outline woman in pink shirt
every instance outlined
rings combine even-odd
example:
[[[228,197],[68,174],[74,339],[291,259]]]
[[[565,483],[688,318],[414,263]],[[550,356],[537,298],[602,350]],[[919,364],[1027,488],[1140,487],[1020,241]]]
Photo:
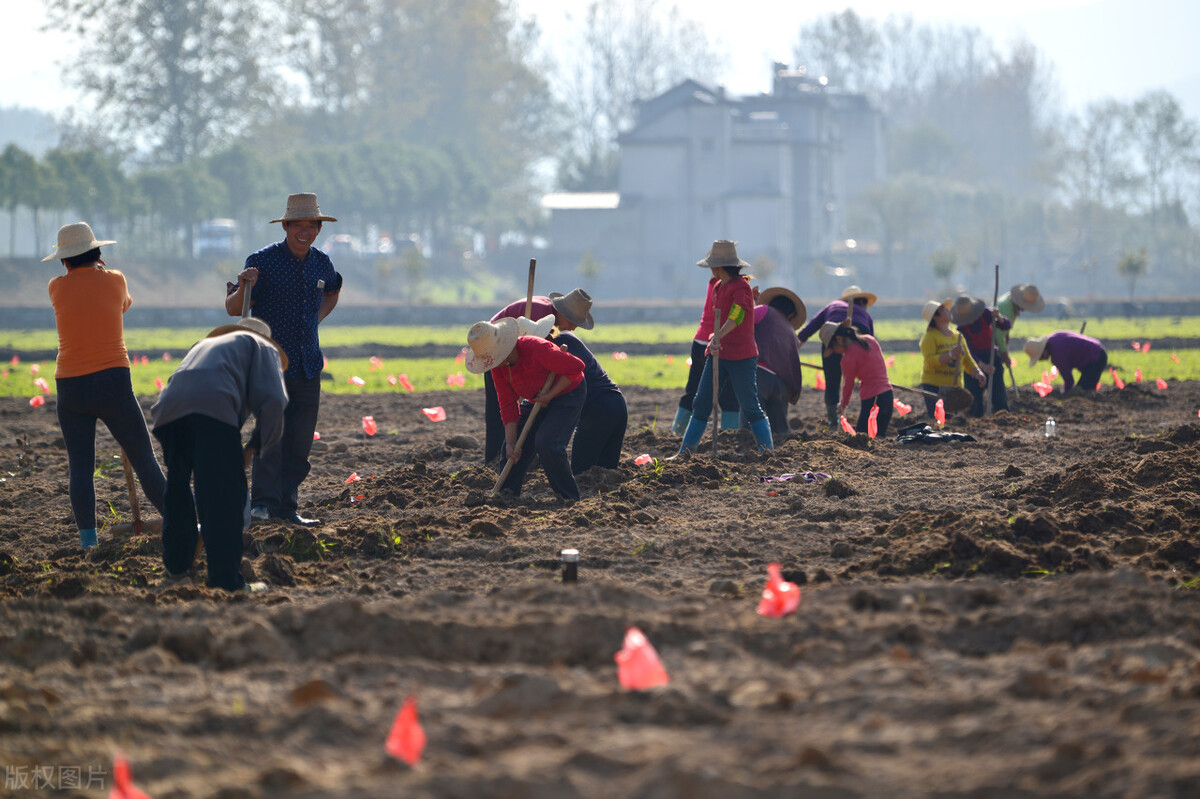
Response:
[[[859,381],[860,412],[855,428],[858,433],[868,433],[868,424],[872,407],[878,407],[877,422],[877,436],[885,437],[893,410],[893,391],[887,375],[887,366],[879,343],[873,336],[859,332],[849,325],[827,322],[821,328],[819,335],[824,347],[841,356],[843,380],[842,395],[838,412],[840,416],[844,414],[853,393],[856,379]]]
[[[578,501],[580,496],[567,453],[567,446],[576,427],[586,398],[583,361],[540,336],[521,335],[518,320],[503,317],[496,322],[478,322],[469,329],[467,339],[471,352],[466,361],[467,370],[477,374],[490,373],[494,381],[501,419],[504,424],[506,455],[515,463],[502,487],[518,497],[533,455],[538,454],[551,489],[567,500]],[[518,401],[523,398],[543,408],[532,424],[524,446],[516,446],[523,415]]]
[[[694,451],[705,431],[714,401],[712,381],[714,358],[720,358],[721,376],[727,376],[739,401],[741,412],[748,423],[759,448],[765,450],[773,449],[772,433],[757,395],[757,347],[754,336],[753,310],[754,298],[748,277],[740,273],[750,265],[738,258],[734,241],[717,240],[703,260],[697,262],[697,266],[709,268],[716,279],[712,300],[714,315],[719,314],[720,328],[709,349],[693,403],[692,415],[684,433],[679,453]]]

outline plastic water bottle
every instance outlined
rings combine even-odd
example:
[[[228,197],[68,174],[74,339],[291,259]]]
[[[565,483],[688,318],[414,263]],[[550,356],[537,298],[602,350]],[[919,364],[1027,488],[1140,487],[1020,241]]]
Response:
[[[1055,421],[1051,416],[1046,419],[1044,430],[1044,437],[1047,439],[1056,438],[1056,425]]]

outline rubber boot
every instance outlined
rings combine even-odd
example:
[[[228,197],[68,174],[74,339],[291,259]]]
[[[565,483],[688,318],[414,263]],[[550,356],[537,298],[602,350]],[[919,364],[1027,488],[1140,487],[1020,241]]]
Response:
[[[764,417],[750,424],[750,428],[758,445],[761,450],[774,450],[772,433],[771,433],[769,420]]]
[[[740,428],[741,416],[740,411],[721,411],[721,430],[736,430]]]
[[[838,406],[835,404],[826,404],[827,421],[831,428],[837,428],[839,425],[839,421]]]
[[[81,545],[84,550],[97,547],[98,541],[96,528],[80,529]]]
[[[678,454],[685,452],[694,452],[704,434],[707,427],[707,421],[699,419],[693,416],[690,421],[684,434],[680,449]]]
[[[692,415],[690,410],[683,407],[678,407],[673,424],[671,429],[673,434],[679,436],[683,436],[685,432]]]

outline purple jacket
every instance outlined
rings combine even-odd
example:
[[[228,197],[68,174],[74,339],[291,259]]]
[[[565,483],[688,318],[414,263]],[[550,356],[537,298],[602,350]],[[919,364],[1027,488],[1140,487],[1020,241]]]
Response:
[[[1106,352],[1098,339],[1068,331],[1060,331],[1049,335],[1044,351],[1063,378],[1064,391],[1069,391],[1074,387],[1075,379],[1072,370],[1081,370],[1101,357]]]
[[[800,342],[804,343],[815,334],[826,321],[840,322],[846,319],[848,304],[842,300],[835,300],[824,307],[800,330],[797,336]],[[860,305],[854,305],[852,315],[852,323],[859,331],[874,336],[873,321],[865,307]]]

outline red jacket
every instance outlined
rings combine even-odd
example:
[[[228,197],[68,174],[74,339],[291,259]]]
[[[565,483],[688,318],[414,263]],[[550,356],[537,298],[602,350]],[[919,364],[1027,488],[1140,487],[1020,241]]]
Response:
[[[518,363],[514,366],[500,365],[491,371],[496,390],[502,420],[505,424],[520,422],[519,399],[531,399],[541,391],[550,373],[569,376],[572,381],[567,391],[574,390],[583,380],[584,364],[580,359],[561,349],[551,341],[531,336],[520,336],[517,340]]]
[[[721,342],[720,359],[725,360],[740,360],[757,357],[758,351],[754,336],[754,326],[753,313],[754,305],[753,294],[748,278],[738,277],[728,282],[716,284],[713,303],[715,309],[720,310],[721,328],[732,316],[737,322],[737,326],[725,335]]]

